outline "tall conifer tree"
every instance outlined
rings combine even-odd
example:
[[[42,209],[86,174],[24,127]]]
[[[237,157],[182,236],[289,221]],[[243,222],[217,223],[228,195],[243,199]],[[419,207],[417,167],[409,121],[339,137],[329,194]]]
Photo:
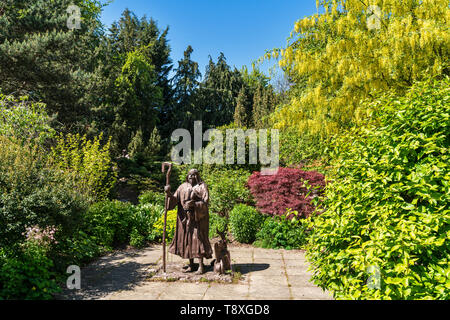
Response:
[[[199,85],[199,81],[201,77],[201,72],[200,74],[198,63],[192,60],[191,57],[193,50],[191,46],[189,45],[184,52],[184,57],[179,61],[174,78],[172,79],[174,88],[174,101],[176,104],[172,111],[172,117],[173,121],[172,126],[184,128],[191,129],[195,120],[201,120],[201,110],[196,106],[194,94]]]
[[[93,58],[95,49],[100,41],[101,25],[99,18],[102,4],[95,0],[56,0],[52,1],[42,0],[1,0],[0,5],[0,87],[4,94],[29,95],[34,100],[45,102],[50,113],[57,113],[58,121],[74,130],[83,130],[88,126],[89,112],[89,106],[84,103],[83,96],[86,91],[85,85],[92,74],[95,64]],[[79,7],[81,16],[80,29],[69,30],[67,22],[70,15],[67,11],[68,7],[73,4]]]
[[[249,101],[248,89],[247,89],[245,85],[244,84],[241,88],[241,89],[237,98],[236,106],[234,116],[234,124],[240,127],[245,127],[249,126],[249,120],[251,120],[250,116],[251,114],[251,101]]]

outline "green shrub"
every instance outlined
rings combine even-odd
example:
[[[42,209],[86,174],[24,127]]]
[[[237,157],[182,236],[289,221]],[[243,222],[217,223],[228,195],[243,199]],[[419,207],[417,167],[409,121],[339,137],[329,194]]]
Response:
[[[265,217],[261,214],[254,208],[250,206],[242,204],[237,204],[230,213],[229,221],[231,232],[233,236],[238,242],[245,243],[251,243],[255,240],[257,232],[259,231],[261,227],[264,222]]]
[[[237,203],[253,204],[249,189],[246,186],[247,180],[251,173],[243,169],[239,169],[233,170],[220,167],[214,168],[213,166],[203,165],[198,168],[201,177],[206,184],[207,184],[210,197],[209,209],[211,213],[215,213],[227,217],[229,213]],[[187,172],[193,167],[187,166],[183,166],[180,171],[180,183],[184,183],[186,178]]]
[[[142,204],[158,204],[164,206],[165,200],[165,196],[163,192],[147,191],[146,191],[139,196],[139,203]]]
[[[217,213],[226,217],[236,204],[241,203],[251,203],[251,197],[249,189],[246,186],[247,180],[250,174],[244,170],[240,169],[238,170],[229,170],[223,171],[219,170],[215,170],[207,176],[207,182],[210,194],[210,209],[213,213]]]
[[[36,147],[28,144],[20,145],[3,136],[0,136],[0,247],[7,246],[24,240],[23,234],[27,227],[37,225],[41,227],[52,226],[56,227],[61,236],[70,236],[82,221],[82,215],[86,209],[86,198],[77,193],[75,184],[62,173],[47,165],[45,155]]]
[[[58,137],[56,146],[52,148],[51,156],[52,164],[56,167],[62,169],[76,181],[77,189],[80,193],[88,195],[95,201],[106,199],[110,193],[116,182],[117,174],[113,169],[113,165],[110,153],[110,139],[101,147],[102,134],[91,141],[84,136],[68,134],[65,138],[62,134]]]
[[[162,227],[164,207],[160,205],[148,203],[135,206],[131,204],[114,200],[98,202],[90,207],[85,217],[84,228],[86,232],[98,245],[102,246],[104,250],[109,250],[119,245],[130,244],[136,247],[141,247],[145,245],[147,241],[155,241],[162,238]],[[176,209],[174,217],[171,210],[168,212],[167,229],[169,236],[173,237],[173,231],[175,224],[173,217],[176,219]]]
[[[144,235],[141,233],[135,228],[133,228],[133,229],[130,236],[130,245],[134,247],[139,248],[144,247],[145,245],[146,240]]]
[[[323,157],[325,148],[328,142],[318,135],[312,135],[305,132],[300,132],[295,128],[286,128],[280,131],[280,143],[279,141],[280,148],[279,152],[281,164],[286,166],[302,164],[309,162],[314,159],[319,159]]]
[[[136,209],[131,204],[121,202],[117,200],[111,201],[104,201],[93,204],[86,213],[85,220],[85,229],[87,234],[93,237],[94,241],[98,244],[102,246],[107,250],[111,249],[115,246],[129,243],[130,236],[133,226],[134,210]]]
[[[280,248],[291,249],[297,249],[303,247],[307,241],[307,233],[305,219],[296,216],[299,214],[295,211],[288,211],[285,215],[279,216],[268,217],[257,234],[256,237],[255,245],[265,248],[269,248],[276,249]],[[288,219],[293,213],[295,217]]]
[[[325,212],[315,218],[313,233],[309,241],[308,257],[314,268],[314,279],[317,284],[334,292],[335,297],[347,299],[450,299],[449,295],[450,213],[448,206],[450,201],[449,164],[449,111],[450,87],[449,78],[439,81],[417,82],[403,98],[389,93],[371,103],[367,108],[373,112],[372,122],[360,127],[338,140],[334,156],[335,175],[325,194]],[[379,268],[381,282],[378,286],[368,286],[369,270]]]
[[[127,179],[127,186],[132,186],[139,194],[143,195],[150,191],[161,194],[163,194],[155,199],[160,199],[164,198],[163,190],[164,190],[166,174],[161,172],[161,167],[162,163],[158,161],[153,161],[149,160],[144,162],[143,164],[139,164],[135,161],[131,159],[127,159],[126,157],[121,157],[117,159],[117,165],[119,169],[119,176]],[[173,166],[170,180],[173,190],[178,184],[178,177],[177,166]],[[164,200],[160,203],[164,204]]]
[[[0,249],[0,299],[18,299],[22,300],[37,299],[52,299],[52,295],[60,290],[55,280],[55,275],[52,271],[53,263],[46,255],[46,251],[43,247],[31,242],[28,242],[23,245],[7,249],[6,248]]]
[[[135,207],[134,214],[132,220],[133,229],[131,235],[130,244],[136,247],[140,247],[144,246],[146,241],[150,241],[153,240],[153,233],[154,225],[163,214],[164,210],[164,206],[157,204],[148,203],[146,204],[141,204]]]
[[[58,244],[53,247],[49,255],[55,265],[56,270],[64,273],[68,265],[81,265],[89,262],[103,253],[102,247],[97,244],[94,237],[87,235],[83,230],[79,230],[72,235],[73,236],[63,238],[59,240]]]
[[[177,214],[177,210],[175,209],[167,212],[166,229],[166,242],[171,242],[174,236],[174,235],[176,228]],[[161,241],[163,236],[164,222],[164,216],[163,211],[161,215],[153,226],[153,230],[151,232],[149,237],[151,241]]]
[[[214,238],[218,236],[217,231],[217,229],[221,232],[228,230],[228,219],[219,215],[214,213],[210,213],[209,220],[209,238]]]
[[[132,160],[136,161],[138,163],[142,163],[144,160],[144,150],[145,146],[143,140],[142,129],[141,131],[140,129],[136,131],[128,145],[129,154]]]
[[[16,139],[21,143],[30,142],[43,145],[51,138],[55,137],[55,131],[51,126],[52,119],[47,113],[45,104],[41,103],[30,102],[27,97],[20,97],[18,100],[11,96],[7,96],[0,94],[0,135]]]
[[[150,159],[156,159],[160,153],[162,148],[161,145],[161,137],[159,132],[156,126],[155,126],[151,134],[150,135],[147,145],[144,151],[145,155]]]
[[[132,160],[136,161],[138,163],[143,163],[147,160],[156,159],[161,149],[161,137],[156,126],[155,126],[152,131],[146,144],[145,141],[144,143],[142,130],[138,130],[133,136],[128,146],[129,154]]]

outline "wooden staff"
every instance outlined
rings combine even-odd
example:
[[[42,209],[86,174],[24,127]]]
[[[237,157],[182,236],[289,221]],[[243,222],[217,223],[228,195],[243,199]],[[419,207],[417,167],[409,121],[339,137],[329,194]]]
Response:
[[[163,271],[166,272],[166,227],[167,215],[168,203],[169,197],[168,199],[168,195],[165,191],[165,203],[164,218],[163,239]],[[170,186],[170,180],[169,182],[172,165],[172,164],[168,162],[163,162],[162,165],[162,170],[163,174],[165,172],[165,168],[168,167],[168,169],[166,175],[166,186]]]

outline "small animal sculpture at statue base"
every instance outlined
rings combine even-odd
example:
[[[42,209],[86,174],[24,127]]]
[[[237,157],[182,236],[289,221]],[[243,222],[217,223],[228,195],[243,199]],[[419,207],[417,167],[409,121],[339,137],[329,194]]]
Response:
[[[220,233],[218,229],[216,229],[217,232],[221,238],[214,246],[215,257],[214,266],[214,272],[221,274],[224,274],[226,270],[231,270],[231,262],[230,253],[227,248],[227,244],[225,236],[225,231],[221,232]]]

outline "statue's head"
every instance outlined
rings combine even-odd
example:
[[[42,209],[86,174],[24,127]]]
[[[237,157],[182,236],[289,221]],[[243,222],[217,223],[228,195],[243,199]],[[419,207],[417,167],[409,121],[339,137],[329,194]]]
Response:
[[[188,173],[187,177],[186,178],[186,182],[190,183],[193,187],[194,186],[198,184],[202,181],[200,177],[199,173],[197,169],[191,169]]]

